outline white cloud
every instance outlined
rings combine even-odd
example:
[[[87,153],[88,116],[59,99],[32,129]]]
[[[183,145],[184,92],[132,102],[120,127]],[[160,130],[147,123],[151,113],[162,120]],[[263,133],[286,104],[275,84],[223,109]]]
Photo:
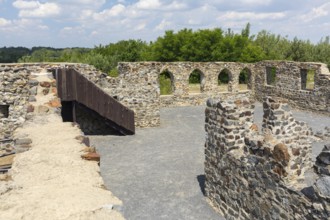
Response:
[[[0,18],[0,27],[10,25],[11,23],[11,21],[3,18]]]
[[[260,5],[267,5],[271,3],[273,1],[271,0],[240,0],[240,4],[241,3],[248,5],[255,5],[253,6]]]
[[[156,26],[156,28],[154,29],[162,31],[167,29],[167,28],[171,26],[171,22],[168,21],[164,19]]]
[[[230,12],[226,12],[222,15],[217,18],[220,20],[224,20],[222,21],[231,20],[244,20],[248,21],[253,20],[273,20],[282,19],[286,17],[286,14],[283,12],[262,13],[250,12],[246,12],[228,11]]]
[[[158,0],[140,0],[134,5],[139,9],[143,9],[147,10],[160,9],[160,8],[162,5],[162,3]]]
[[[20,0],[13,2],[13,6],[21,10],[19,12],[19,17],[26,18],[43,18],[52,17],[60,14],[61,8],[55,3],[45,3],[43,4],[38,1],[27,1]]]
[[[164,34],[164,30],[170,29],[175,31],[185,28],[199,29],[219,27],[224,29],[230,28],[237,32],[249,22],[253,25],[251,31],[255,33],[262,29],[273,30],[280,34],[298,36],[323,36],[328,35],[330,15],[330,0],[307,0],[301,1],[295,0],[291,1],[283,0],[202,0],[198,1],[186,0],[0,0],[0,33],[9,36],[7,29],[11,33],[26,33],[42,41],[36,33],[43,32],[52,42],[57,42],[54,37],[63,37],[63,44],[70,47],[69,42],[86,46],[91,46],[101,43],[108,43],[109,39],[113,41],[132,38],[141,38],[145,40],[154,40],[159,36]],[[79,40],[75,37],[79,34]],[[68,41],[64,40],[67,35]],[[50,20],[46,18],[57,18]]]
[[[327,3],[315,8],[314,8],[308,13],[300,17],[303,21],[308,22],[318,18],[327,16],[329,13],[330,7],[330,3]]]
[[[17,0],[19,1],[14,1],[13,4],[13,6],[19,9],[32,9],[37,8],[40,4],[40,2],[38,1],[31,1]]]

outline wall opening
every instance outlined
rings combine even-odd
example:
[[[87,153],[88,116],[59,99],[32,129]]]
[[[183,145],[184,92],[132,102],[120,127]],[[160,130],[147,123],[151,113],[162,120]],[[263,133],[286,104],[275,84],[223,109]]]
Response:
[[[276,73],[277,71],[276,67],[266,67],[266,79],[267,85],[269,85],[274,86],[276,83]]]
[[[229,82],[233,81],[232,80],[231,77],[231,73],[228,69],[224,69],[219,73],[218,78],[218,87],[219,91],[223,92],[227,92],[229,90],[228,86]]]
[[[199,93],[203,92],[204,82],[204,76],[202,72],[200,70],[196,69],[190,74],[189,79],[189,93]]]
[[[305,69],[301,69],[301,89],[304,90],[312,90],[314,89],[315,75],[315,70],[309,69],[310,70]]]
[[[61,114],[63,122],[76,122],[85,135],[122,135],[122,133],[119,129],[114,123],[98,114],[96,111],[90,109],[82,104],[76,102],[66,101],[61,103],[62,105]]]
[[[0,119],[3,118],[8,118],[9,116],[9,105],[0,105]]]
[[[161,95],[169,95],[173,94],[174,90],[173,74],[167,70],[164,70],[159,76],[160,94]]]
[[[247,68],[245,68],[240,72],[239,79],[239,90],[251,90],[252,88],[252,84],[251,79],[252,79],[251,75],[251,71]]]

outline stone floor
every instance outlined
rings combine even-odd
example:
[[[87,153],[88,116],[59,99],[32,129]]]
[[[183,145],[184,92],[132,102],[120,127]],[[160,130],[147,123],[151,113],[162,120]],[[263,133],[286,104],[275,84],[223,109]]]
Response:
[[[204,107],[179,107],[161,109],[161,126],[156,128],[137,129],[136,136],[91,136],[91,142],[101,155],[101,173],[108,188],[119,198],[123,201],[123,207],[118,207],[128,220],[135,219],[197,219],[223,219],[208,204],[203,194],[204,143],[205,139],[204,122]],[[330,125],[330,117],[315,115],[301,111],[294,111],[296,119],[308,122],[313,129],[322,130],[325,126]],[[262,115],[262,105],[257,103],[255,113],[255,121],[261,125]],[[322,149],[323,143],[315,147],[314,154]]]

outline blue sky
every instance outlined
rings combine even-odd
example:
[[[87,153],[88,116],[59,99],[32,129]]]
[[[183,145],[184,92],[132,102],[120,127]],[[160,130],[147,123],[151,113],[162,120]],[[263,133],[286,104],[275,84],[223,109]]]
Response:
[[[252,34],[264,29],[276,34],[292,38],[296,36],[301,39],[309,39],[313,42],[317,42],[323,37],[330,35],[330,0],[324,0],[201,0],[197,1],[189,0],[55,0],[0,0],[0,46],[23,46],[27,47],[38,46],[65,47],[93,47],[100,44],[106,44],[126,39],[141,39],[147,41],[154,40],[159,36],[163,35],[165,30],[179,30],[183,28],[202,29],[219,27],[225,30],[229,28],[235,31],[240,31],[250,21]]]

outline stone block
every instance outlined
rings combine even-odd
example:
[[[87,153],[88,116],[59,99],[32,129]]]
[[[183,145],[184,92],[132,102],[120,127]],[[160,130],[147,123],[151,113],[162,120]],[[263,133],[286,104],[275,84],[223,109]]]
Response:
[[[29,138],[19,138],[21,139],[16,139],[15,141],[15,145],[28,145],[32,143],[32,140]]]
[[[43,95],[48,95],[50,90],[48,89],[50,88],[46,88],[42,90]]]
[[[290,155],[288,151],[288,149],[286,145],[282,143],[278,143],[280,144],[275,145],[273,152],[273,158],[278,162],[285,166],[287,166],[290,160]]]
[[[61,100],[59,98],[55,98],[53,99],[50,101],[49,101],[48,105],[53,108],[57,108],[61,107]]]
[[[91,152],[84,154],[81,156],[82,158],[83,159],[91,161],[95,161],[100,162],[100,155],[98,153],[94,152],[91,153]]]
[[[51,83],[47,81],[44,81],[40,82],[40,84],[41,87],[50,88],[51,87]]]

